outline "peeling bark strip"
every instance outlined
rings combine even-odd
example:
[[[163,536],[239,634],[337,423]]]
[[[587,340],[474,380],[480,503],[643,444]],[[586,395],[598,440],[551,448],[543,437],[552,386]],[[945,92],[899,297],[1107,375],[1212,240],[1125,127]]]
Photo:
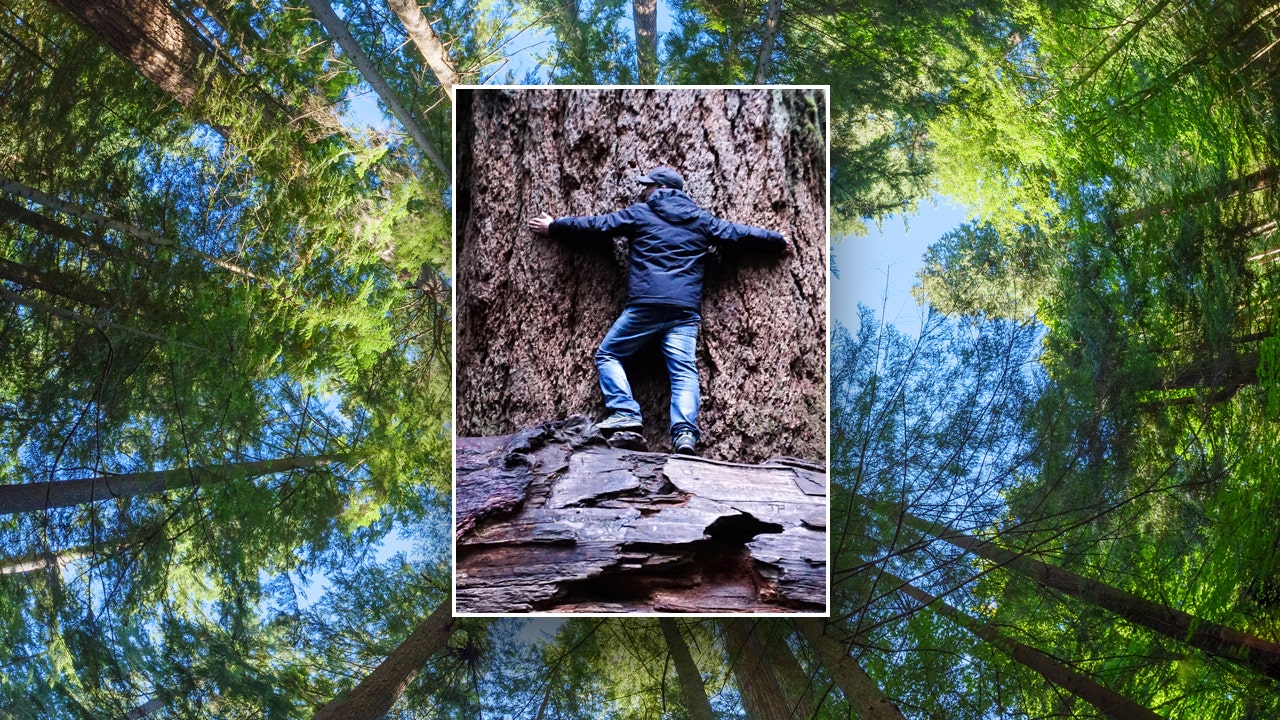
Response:
[[[577,415],[564,421],[545,423],[512,436],[458,439],[456,591],[459,612],[736,612],[822,611],[825,607],[826,545],[826,477],[817,465],[785,457],[752,466],[630,449],[641,439],[632,433],[617,433],[607,442],[589,419]]]
[[[513,90],[458,90],[457,258],[457,403],[458,435],[474,437],[508,435],[549,418],[604,411],[593,355],[621,308],[627,292],[626,242],[583,244],[534,237],[524,225],[543,211],[555,216],[616,212],[638,199],[635,177],[660,164],[683,172],[687,192],[703,207],[721,218],[780,231],[795,245],[787,255],[726,251],[708,259],[697,359],[704,402],[700,416],[704,457],[754,463],[778,455],[823,459],[826,445],[826,235],[825,96],[809,90]],[[650,347],[627,366],[651,448],[669,447],[669,383],[660,350]]]

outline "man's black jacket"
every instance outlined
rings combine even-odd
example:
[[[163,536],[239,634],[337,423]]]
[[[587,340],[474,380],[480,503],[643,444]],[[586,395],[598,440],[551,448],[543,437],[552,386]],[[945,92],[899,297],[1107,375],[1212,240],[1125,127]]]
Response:
[[[576,239],[592,239],[625,236],[630,238],[630,275],[627,305],[666,305],[701,310],[704,257],[711,245],[754,244],[779,250],[786,248],[783,236],[773,231],[723,220],[698,207],[688,195],[678,190],[663,188],[652,193],[646,202],[638,202],[620,211],[606,215],[561,217],[549,226],[552,237]]]

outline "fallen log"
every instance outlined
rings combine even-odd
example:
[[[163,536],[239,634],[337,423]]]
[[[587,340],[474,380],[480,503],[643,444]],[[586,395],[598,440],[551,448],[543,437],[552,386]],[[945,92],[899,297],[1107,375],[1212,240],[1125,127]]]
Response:
[[[775,458],[757,466],[645,451],[641,435],[619,432],[606,439],[589,419],[575,415],[567,420],[545,423],[505,437],[458,438],[456,502],[456,610],[461,613],[588,612],[824,612],[826,608],[827,554],[827,481],[822,466],[796,458]]]

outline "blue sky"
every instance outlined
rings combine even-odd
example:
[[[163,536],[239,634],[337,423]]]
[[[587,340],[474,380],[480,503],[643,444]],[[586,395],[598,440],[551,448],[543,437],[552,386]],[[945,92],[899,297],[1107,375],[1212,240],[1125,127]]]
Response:
[[[832,279],[831,293],[832,319],[854,331],[857,327],[857,305],[861,303],[876,310],[879,316],[905,334],[917,335],[926,310],[908,294],[915,283],[915,274],[923,265],[923,255],[928,246],[962,223],[967,217],[966,211],[946,198],[935,197],[933,201],[922,202],[915,215],[896,215],[886,218],[879,226],[871,225],[869,235],[835,240],[832,252],[841,277]]]

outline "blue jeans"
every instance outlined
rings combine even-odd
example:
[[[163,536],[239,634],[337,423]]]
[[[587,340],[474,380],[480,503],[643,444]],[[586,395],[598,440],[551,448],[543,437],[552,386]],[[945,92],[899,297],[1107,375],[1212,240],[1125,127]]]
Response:
[[[640,419],[641,409],[633,397],[622,363],[653,339],[661,339],[672,389],[670,407],[671,433],[688,431],[699,437],[696,421],[700,400],[700,392],[696,361],[696,346],[701,314],[696,311],[679,307],[639,305],[626,308],[607,333],[595,355],[606,406],[612,411]]]

